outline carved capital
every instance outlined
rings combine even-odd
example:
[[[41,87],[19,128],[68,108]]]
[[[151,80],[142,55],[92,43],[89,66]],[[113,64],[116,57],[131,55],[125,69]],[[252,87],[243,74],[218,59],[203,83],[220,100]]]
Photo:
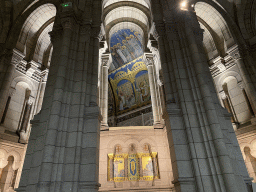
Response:
[[[227,98],[227,96],[224,90],[223,90],[219,92],[220,96],[223,100]]]
[[[161,22],[163,23],[154,23],[154,28],[152,28],[152,33],[155,39],[157,39],[161,36],[165,36],[165,23]]]
[[[241,81],[237,83],[237,84],[242,91],[245,87],[244,83]]]
[[[73,30],[74,26],[74,18],[71,16],[67,17],[65,17],[61,18],[61,24],[64,30],[67,29]]]
[[[158,41],[154,39],[154,37],[155,36],[151,35],[150,36],[147,46],[152,53],[156,54],[158,51]]]
[[[238,45],[236,45],[232,47],[227,51],[230,57],[231,57],[235,60],[241,59],[242,55],[241,56],[241,51],[239,49]]]
[[[34,98],[30,96],[27,101],[28,106],[29,105],[32,105],[34,101]]]
[[[150,53],[144,53],[143,59],[147,67],[155,65],[154,64],[154,54]]]
[[[31,92],[31,90],[30,89],[26,89],[25,95],[25,99],[28,100],[29,100]]]
[[[102,54],[101,57],[102,66],[105,67],[109,67],[110,62],[112,57],[111,58],[110,54]]]
[[[7,94],[11,97],[15,94],[16,90],[15,88],[11,87],[9,90],[9,94]]]

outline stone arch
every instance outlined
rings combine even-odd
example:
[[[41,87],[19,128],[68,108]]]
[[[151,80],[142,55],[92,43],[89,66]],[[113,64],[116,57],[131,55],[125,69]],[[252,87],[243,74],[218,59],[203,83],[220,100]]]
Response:
[[[12,49],[16,47],[19,38],[23,27],[26,21],[31,14],[37,9],[45,4],[50,4],[54,6],[56,10],[59,5],[59,2],[56,0],[39,0],[41,1],[36,1],[31,3],[31,1],[23,2],[24,1],[19,2],[23,5],[19,6],[22,7],[19,13],[19,15],[15,21],[13,26],[10,30],[7,40],[6,39],[5,49]],[[21,46],[23,50],[21,51],[24,51],[24,46],[25,45]],[[22,6],[25,5],[27,6]]]
[[[216,87],[218,92],[222,90],[222,85],[226,82],[227,78],[231,77],[236,79],[237,83],[242,82],[242,78],[240,74],[234,71],[230,71],[223,73],[216,84]]]
[[[123,152],[124,150],[123,146],[124,148],[125,146],[125,142],[123,140],[119,139],[114,139],[110,142],[109,142],[107,146],[108,146],[107,149],[107,153],[114,153],[116,145],[117,146],[118,145],[122,146],[123,150],[122,148]]]
[[[126,1],[131,2],[135,2],[147,7],[148,8],[150,8],[151,4],[150,6],[150,0],[103,0],[102,3],[102,7],[104,8],[112,4],[119,2]]]
[[[31,95],[35,98],[36,97],[36,93],[37,91],[35,86],[33,82],[29,79],[24,76],[19,76],[15,78],[14,78],[12,82],[10,87],[14,88],[15,89],[17,84],[20,82],[24,82],[24,83],[28,84],[29,87],[31,91]]]
[[[28,17],[22,27],[18,40],[16,47],[18,50],[24,53],[26,49],[25,48],[26,45],[30,47],[32,47],[35,40],[36,43],[38,36],[37,34],[41,27],[45,27],[43,25],[52,19],[56,14],[56,9],[54,5],[52,4],[45,4],[43,5],[42,5],[33,11]],[[48,13],[46,16],[45,12],[49,12]],[[44,30],[40,31],[43,32]],[[28,52],[26,55],[29,54]]]
[[[0,168],[4,168],[8,163],[7,161],[8,153],[5,149],[1,148],[0,151]]]
[[[12,166],[13,168],[13,170],[18,170],[16,169],[20,168],[20,166],[22,162],[21,163],[22,159],[20,153],[17,153],[19,152],[12,150],[14,151],[10,151],[8,154],[8,156],[13,156],[14,157],[14,161]]]
[[[204,25],[207,30],[210,31],[210,35],[211,35],[217,49],[221,56],[224,57],[226,53],[227,49],[228,49],[234,45],[235,43],[229,28],[225,20],[219,12],[213,7],[211,5],[204,2],[197,2],[195,5],[195,10],[201,24],[202,25]]]
[[[225,22],[235,42],[236,43],[242,48],[246,48],[246,43],[237,25],[233,19],[229,14],[220,4],[215,1],[205,0],[198,0],[197,3],[200,2],[201,2],[205,3],[209,5],[217,11],[221,16]]]
[[[139,147],[140,145],[138,139],[132,138],[129,139],[125,141],[125,145],[128,149],[128,151],[131,144],[132,144],[136,146],[136,151],[138,152],[139,151]]]
[[[141,140],[140,143],[140,148],[143,149],[143,145],[148,144],[150,147],[151,151],[158,151],[157,146],[157,144],[153,138],[145,138]]]

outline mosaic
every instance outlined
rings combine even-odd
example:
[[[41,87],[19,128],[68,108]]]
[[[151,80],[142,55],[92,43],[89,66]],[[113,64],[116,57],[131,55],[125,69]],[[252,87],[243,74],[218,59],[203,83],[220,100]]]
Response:
[[[114,180],[115,182],[119,182],[124,181],[125,177],[124,170],[124,157],[121,155],[117,155],[116,157],[115,155],[114,162]]]
[[[138,32],[128,29],[122,29],[117,31],[111,36],[110,45],[110,51],[112,56],[114,67],[118,68],[131,61],[139,57],[143,54],[142,37]]]
[[[153,180],[154,175],[153,168],[152,159],[150,155],[151,154],[145,154],[143,155],[142,156],[142,166],[143,176],[143,180]]]
[[[109,115],[114,113],[115,115],[119,115],[134,109],[147,105],[151,103],[150,89],[149,84],[148,73],[147,68],[145,64],[142,60],[142,57],[141,57],[129,63],[110,73],[108,77],[111,86],[115,100],[115,105],[111,104],[111,93],[109,93]],[[115,109],[112,107],[115,106]]]
[[[127,181],[137,181],[142,180],[151,181],[155,179],[160,179],[160,177],[158,167],[158,161],[157,152],[152,152],[150,153],[139,153],[129,154],[125,153],[121,154],[114,154],[112,153],[108,154],[108,169],[107,167],[108,173],[108,181],[120,182]]]
[[[136,154],[130,154],[128,157],[128,180],[131,181],[135,181],[139,180],[139,165],[138,158]]]

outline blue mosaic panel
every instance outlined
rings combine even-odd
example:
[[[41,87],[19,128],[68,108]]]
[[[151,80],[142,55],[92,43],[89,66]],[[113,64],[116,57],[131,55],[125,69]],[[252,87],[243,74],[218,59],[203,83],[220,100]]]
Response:
[[[128,29],[121,29],[116,32],[111,36],[110,45],[110,51],[112,55],[113,63],[116,68],[118,68],[126,64],[143,55],[142,36],[142,35],[135,31]]]

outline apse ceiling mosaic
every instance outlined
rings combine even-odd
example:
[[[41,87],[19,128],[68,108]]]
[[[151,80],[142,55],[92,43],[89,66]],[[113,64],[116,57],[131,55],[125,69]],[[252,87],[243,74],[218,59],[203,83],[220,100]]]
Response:
[[[148,73],[147,68],[141,56],[129,63],[110,73],[108,77],[111,88],[109,88],[109,116],[115,115],[119,115],[140,107],[147,105],[151,103],[150,90],[149,84]]]
[[[117,31],[111,36],[110,43],[110,50],[112,57],[113,63],[116,69],[126,64],[143,55],[143,47],[142,42],[143,42],[142,38],[143,38],[141,34],[139,32],[131,30],[132,29],[121,29]]]

